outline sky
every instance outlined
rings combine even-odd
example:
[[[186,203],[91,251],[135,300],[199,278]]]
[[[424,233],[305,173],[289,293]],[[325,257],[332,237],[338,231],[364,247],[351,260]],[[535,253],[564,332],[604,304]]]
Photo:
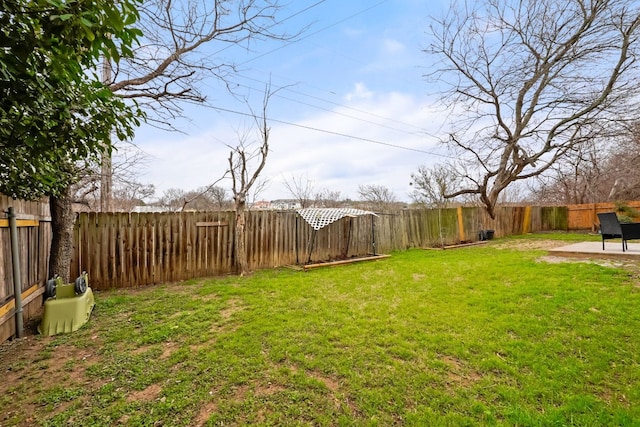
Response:
[[[431,17],[442,14],[447,1],[389,0],[317,0],[313,1],[290,1],[281,12],[280,17],[296,16],[285,21],[283,29],[292,33],[305,29],[294,41],[251,44],[251,50],[236,50],[229,54],[240,69],[233,79],[238,83],[237,92],[247,98],[249,105],[233,97],[218,80],[212,78],[201,81],[201,88],[214,108],[185,104],[184,119],[177,119],[172,123],[180,132],[161,131],[147,124],[139,128],[133,141],[147,156],[147,162],[139,168],[139,181],[155,185],[157,198],[170,187],[191,191],[219,180],[227,168],[230,149],[253,124],[249,106],[259,112],[265,87],[269,81],[274,94],[269,101],[267,117],[271,131],[266,165],[260,177],[267,181],[265,189],[256,196],[257,201],[293,198],[283,182],[295,180],[311,181],[315,190],[339,191],[342,198],[359,199],[358,188],[362,185],[380,185],[392,190],[399,201],[410,201],[411,175],[420,165],[429,165],[446,160],[444,148],[438,145],[438,138],[444,135],[449,117],[438,104],[437,90],[426,80],[430,58],[422,51],[429,43],[427,32]],[[219,182],[219,186],[230,189],[231,183],[229,179]]]

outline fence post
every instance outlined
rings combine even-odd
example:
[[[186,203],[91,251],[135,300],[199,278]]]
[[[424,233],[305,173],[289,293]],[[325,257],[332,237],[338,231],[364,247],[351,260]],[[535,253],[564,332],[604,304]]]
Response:
[[[463,207],[459,206],[458,205],[457,210],[458,227],[460,240],[462,242],[466,240],[463,217],[462,208]]]
[[[23,338],[23,318],[22,295],[22,287],[20,271],[19,249],[18,240],[16,216],[13,207],[8,207],[7,213],[9,221],[12,258],[13,270],[14,292],[16,331],[16,338]]]
[[[522,233],[524,234],[528,234],[531,230],[531,213],[532,207],[530,206],[526,206],[524,210],[524,215],[522,227]]]

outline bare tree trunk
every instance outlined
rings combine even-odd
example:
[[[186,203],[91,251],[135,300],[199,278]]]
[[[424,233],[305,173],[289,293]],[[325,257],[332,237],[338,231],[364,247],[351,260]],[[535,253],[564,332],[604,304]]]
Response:
[[[249,273],[245,241],[246,201],[250,191],[254,185],[266,163],[269,147],[268,143],[270,130],[266,119],[268,101],[272,93],[267,86],[263,100],[262,115],[257,115],[252,109],[252,114],[258,127],[261,145],[254,150],[247,151],[245,143],[247,136],[243,136],[238,145],[232,148],[228,161],[230,166],[228,172],[232,180],[232,190],[236,214],[235,252],[238,269],[241,276]],[[256,159],[257,164],[255,170],[251,172],[251,159]]]
[[[249,273],[246,248],[245,229],[246,217],[245,202],[236,202],[236,222],[235,235],[236,261],[240,275],[243,276]]]
[[[75,222],[75,215],[72,209],[71,188],[68,186],[59,196],[50,196],[50,204],[52,235],[52,240],[50,252],[49,273],[49,278],[57,274],[62,278],[65,283],[69,283],[71,261],[73,250],[73,234]]]

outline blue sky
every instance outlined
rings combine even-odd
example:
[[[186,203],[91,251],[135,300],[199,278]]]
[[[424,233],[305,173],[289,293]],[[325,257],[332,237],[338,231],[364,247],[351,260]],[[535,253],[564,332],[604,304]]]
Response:
[[[270,150],[265,169],[261,175],[269,183],[258,199],[291,198],[282,181],[301,177],[311,180],[316,190],[339,191],[344,198],[358,199],[357,186],[369,184],[382,185],[392,190],[399,200],[409,200],[410,175],[418,166],[445,160],[437,154],[445,152],[437,144],[437,136],[442,134],[448,118],[445,112],[438,111],[436,90],[423,76],[427,71],[429,57],[421,50],[428,44],[427,33],[430,15],[439,15],[448,2],[407,0],[367,1],[327,0],[286,22],[291,32],[307,26],[306,31],[293,43],[260,43],[253,45],[251,51],[230,49],[222,53],[241,65],[235,80],[239,83],[238,91],[259,111],[264,85],[270,80],[273,89],[284,87],[271,98],[268,117],[271,125]],[[174,123],[183,133],[158,131],[146,125],[140,128],[133,142],[149,156],[149,163],[141,169],[140,181],[155,184],[158,197],[168,188],[194,189],[212,183],[222,175],[227,167],[230,145],[235,145],[239,136],[252,122],[248,117],[222,110],[249,112],[248,107],[231,96],[217,80],[202,81],[202,87],[212,105],[221,110],[189,105],[184,110],[190,120],[178,120]],[[318,2],[290,1],[280,17],[288,16]],[[230,188],[230,181],[222,181],[219,186]]]

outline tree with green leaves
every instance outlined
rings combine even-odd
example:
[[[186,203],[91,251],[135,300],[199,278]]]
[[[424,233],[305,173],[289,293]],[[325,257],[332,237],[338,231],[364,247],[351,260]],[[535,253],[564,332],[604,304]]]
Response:
[[[136,6],[139,0],[121,0],[117,2],[105,0],[0,0],[0,191],[15,198],[34,199],[50,194],[53,226],[52,257],[49,270],[66,278],[69,269],[73,220],[57,221],[72,214],[67,193],[76,175],[74,162],[98,157],[102,152],[111,150],[111,134],[123,140],[132,136],[141,116],[134,104],[127,104],[100,81],[96,71],[102,57],[117,61],[123,56],[131,55],[133,45],[140,32],[132,27],[138,16]]]
[[[110,148],[110,136],[113,132],[119,138],[131,137],[139,118],[135,109],[127,105],[100,82],[94,71],[102,55],[116,60],[128,54],[139,31],[131,28],[137,17],[134,0],[114,2],[103,0],[0,0],[0,123],[0,192],[15,197],[30,199],[56,193],[65,187],[68,176],[65,165],[76,160],[83,160]]]

